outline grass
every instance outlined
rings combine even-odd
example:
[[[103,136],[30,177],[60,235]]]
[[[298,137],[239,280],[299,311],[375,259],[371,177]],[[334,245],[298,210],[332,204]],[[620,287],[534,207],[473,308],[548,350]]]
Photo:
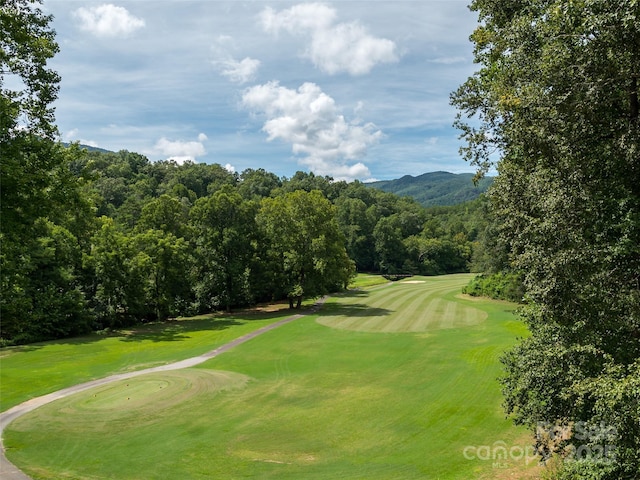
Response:
[[[0,411],[4,411],[24,401],[73,385],[112,374],[132,371],[180,360],[204,353],[245,334],[291,315],[288,309],[265,313],[249,313],[219,316],[210,315],[169,322],[150,324],[132,329],[112,332],[107,336],[98,334],[57,341],[0,349]]]
[[[93,478],[144,479],[180,478],[185,479],[226,478],[295,479],[435,479],[520,478],[530,470],[521,462],[506,460],[497,465],[486,460],[464,458],[466,446],[524,445],[525,431],[512,427],[501,412],[497,359],[501,352],[527,331],[513,316],[511,303],[463,299],[456,294],[469,279],[468,275],[413,279],[424,283],[400,283],[331,299],[317,315],[305,317],[259,337],[195,368],[163,374],[152,374],[90,390],[40,408],[14,422],[4,434],[8,457],[35,479]],[[432,308],[432,316],[447,313],[447,302],[484,312],[479,321],[467,323],[420,321],[420,331],[409,330],[398,318],[420,318],[431,303],[418,301],[418,292],[443,300],[445,308]],[[376,329],[342,328],[340,318],[376,319]],[[377,317],[384,317],[396,325],[395,331],[385,331]]]
[[[377,332],[425,332],[433,329],[462,327],[479,324],[487,319],[488,313],[471,304],[459,301],[455,296],[460,292],[451,291],[450,282],[452,277],[433,277],[426,280],[404,280],[392,289],[379,288],[371,292],[353,291],[340,295],[324,314],[320,322],[327,326],[347,330]],[[365,298],[366,302],[360,302],[359,298]]]
[[[383,284],[389,283],[389,280],[385,279],[382,275],[374,274],[368,274],[360,273],[359,275],[358,273],[349,286],[349,288],[355,289],[362,288],[367,288]]]

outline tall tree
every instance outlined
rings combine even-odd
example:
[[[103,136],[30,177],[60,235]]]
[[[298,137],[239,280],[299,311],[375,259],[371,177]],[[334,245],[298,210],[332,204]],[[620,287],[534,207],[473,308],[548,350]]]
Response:
[[[16,130],[18,119],[24,123],[23,127],[33,134],[53,139],[57,130],[54,124],[54,111],[51,105],[57,96],[59,80],[58,74],[47,66],[47,62],[60,50],[55,40],[55,31],[50,28],[51,16],[44,15],[41,9],[36,7],[42,1],[20,0],[2,1],[0,9],[0,93],[2,111],[0,129],[3,142],[20,133]],[[20,79],[10,83],[21,87],[17,89],[5,86],[5,74]]]
[[[44,14],[37,6],[40,2],[13,0],[0,4],[0,196],[0,213],[2,220],[0,266],[0,293],[1,339],[15,342],[31,341],[76,333],[88,329],[88,319],[84,312],[84,299],[80,277],[82,249],[87,246],[90,235],[92,214],[89,204],[80,193],[80,179],[70,174],[69,165],[82,154],[77,148],[67,149],[54,142],[57,131],[52,104],[58,92],[59,75],[46,64],[58,51],[54,32],[50,27],[51,17]]]
[[[196,294],[202,308],[210,309],[223,308],[229,312],[232,306],[247,304],[252,301],[251,274],[256,228],[255,222],[256,204],[242,198],[238,192],[228,184],[210,196],[200,199],[193,208],[191,214],[194,231],[194,241],[196,245],[197,267]]]
[[[453,103],[462,110],[458,123],[468,144],[463,153],[485,172],[499,154],[499,174],[491,195],[496,213],[503,223],[502,234],[509,244],[515,267],[523,272],[528,302],[522,314],[532,333],[503,358],[506,372],[503,380],[506,410],[519,423],[535,427],[542,424],[606,425],[618,452],[615,457],[602,458],[595,454],[579,462],[565,464],[565,478],[637,478],[640,474],[640,203],[640,124],[638,103],[640,70],[640,7],[639,1],[540,1],[496,2],[492,0],[475,0],[471,8],[478,12],[481,24],[472,35],[479,71],[452,95]],[[574,435],[573,445],[596,453],[604,438],[597,435]],[[463,113],[477,119],[465,124]]]
[[[169,317],[190,313],[192,297],[190,273],[192,262],[187,242],[182,238],[178,238],[171,233],[152,229],[136,235],[132,240],[136,252],[140,252],[135,256],[132,268],[133,272],[142,279],[145,290],[145,302],[148,309],[144,317],[148,319],[165,320]]]
[[[335,216],[335,208],[319,190],[310,191],[298,190],[275,198],[264,198],[258,220],[269,242],[271,258],[274,266],[274,282],[289,300],[291,308],[301,306],[303,298],[312,298],[346,287],[354,271],[354,265],[347,255],[344,245],[344,239],[339,229]]]

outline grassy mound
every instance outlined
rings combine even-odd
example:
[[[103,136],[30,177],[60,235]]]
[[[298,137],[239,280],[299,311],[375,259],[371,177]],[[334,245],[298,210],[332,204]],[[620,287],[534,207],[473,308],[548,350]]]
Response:
[[[195,396],[211,399],[220,392],[244,388],[249,380],[247,376],[237,373],[189,368],[181,370],[147,374],[136,378],[119,381],[83,392],[56,402],[40,412],[39,419],[53,426],[62,427],[67,432],[75,432],[80,435],[96,427],[96,418],[101,425],[108,424],[111,429],[146,428],[155,423],[162,422],[165,416],[173,412]]]

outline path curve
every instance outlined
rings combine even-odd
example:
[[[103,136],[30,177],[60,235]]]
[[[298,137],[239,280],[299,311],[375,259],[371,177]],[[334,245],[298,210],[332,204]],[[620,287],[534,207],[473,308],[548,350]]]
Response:
[[[317,301],[311,308],[244,335],[213,350],[191,358],[164,365],[126,373],[116,374],[65,388],[55,392],[28,400],[0,414],[0,479],[5,480],[32,480],[6,458],[4,444],[2,436],[5,428],[13,421],[39,407],[65,397],[102,385],[151,373],[175,370],[191,367],[200,364],[260,335],[319,310],[328,297],[324,296]]]

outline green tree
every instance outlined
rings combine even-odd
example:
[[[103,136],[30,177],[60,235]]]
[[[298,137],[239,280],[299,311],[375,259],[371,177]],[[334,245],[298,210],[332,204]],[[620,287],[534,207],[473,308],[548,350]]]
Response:
[[[394,215],[380,218],[373,231],[373,236],[375,243],[375,252],[377,253],[379,268],[382,273],[388,273],[392,274],[399,273],[404,273],[403,268],[407,255],[404,239],[398,215]]]
[[[147,305],[147,289],[145,288],[148,283],[150,259],[147,254],[139,250],[133,237],[127,235],[119,229],[111,218],[102,217],[101,226],[92,239],[92,245],[90,253],[84,257],[85,267],[90,269],[93,273],[94,284],[91,302],[97,321],[101,327],[113,328],[131,324],[141,320],[150,315]]]
[[[468,144],[463,153],[485,172],[499,155],[499,174],[491,195],[515,269],[523,272],[528,304],[522,314],[532,333],[503,358],[506,371],[503,381],[506,409],[517,423],[528,425],[580,422],[608,426],[615,432],[616,456],[603,463],[591,457],[565,469],[566,478],[637,478],[640,473],[640,396],[638,377],[640,322],[640,125],[638,104],[640,68],[640,2],[634,1],[536,1],[502,2],[475,0],[471,7],[478,12],[481,24],[472,35],[479,71],[453,94],[453,102],[462,110],[458,123]],[[597,443],[599,438],[574,438],[573,442]],[[478,119],[465,124],[462,113]]]
[[[359,271],[373,271],[376,266],[375,262],[376,256],[373,235],[373,229],[375,225],[367,214],[367,205],[359,198],[355,198],[346,196],[342,196],[336,200],[337,221],[344,236],[346,241],[346,247],[349,257],[353,259]]]
[[[254,170],[249,168],[245,170],[240,174],[238,188],[240,194],[247,199],[262,198],[270,196],[272,191],[282,186],[282,182],[276,175],[261,168]]]
[[[55,136],[57,130],[54,123],[54,111],[52,105],[57,96],[60,78],[58,74],[47,66],[47,62],[60,50],[55,40],[55,31],[50,28],[51,16],[44,15],[41,9],[36,7],[41,1],[19,0],[3,1],[0,10],[0,100],[1,104],[0,129],[1,141],[5,142],[9,139],[22,134],[16,128],[18,119],[25,124],[21,125],[31,134],[51,139]],[[5,74],[19,78],[19,82],[10,82],[21,87],[16,90],[5,86]]]
[[[2,220],[0,266],[0,296],[1,338],[6,341],[18,342],[39,340],[81,332],[89,327],[89,319],[85,313],[82,279],[82,249],[87,247],[92,228],[90,204],[81,192],[82,179],[72,175],[69,166],[83,154],[76,147],[67,149],[54,142],[56,131],[52,104],[57,96],[59,77],[46,63],[58,52],[54,31],[50,27],[51,17],[43,14],[34,1],[14,0],[0,5],[0,157],[1,161],[0,212]],[[17,85],[18,89],[7,87],[4,80],[7,75],[11,78],[9,85]]]
[[[289,300],[291,308],[301,306],[303,298],[313,298],[342,288],[346,288],[354,272],[353,262],[349,259],[344,246],[344,239],[340,232],[335,216],[335,208],[319,190],[309,192],[299,190],[274,198],[264,198],[258,217],[258,221],[269,243],[270,255],[273,267],[272,271],[274,284],[277,288],[274,294],[286,296]]]
[[[145,317],[160,320],[165,320],[169,317],[190,313],[192,302],[191,280],[190,273],[193,262],[189,253],[189,246],[183,238],[178,238],[171,233],[167,233],[160,230],[149,230],[134,236],[132,241],[138,254],[134,258],[133,270],[142,278],[145,289],[145,303],[148,308]]]
[[[186,206],[177,199],[166,194],[164,194],[157,198],[152,200],[145,205],[142,209],[141,216],[136,226],[137,230],[141,232],[154,229],[173,234],[176,238],[184,238],[187,234],[189,211],[188,207]]]
[[[196,294],[200,307],[208,310],[220,308],[230,311],[232,306],[247,304],[253,300],[251,281],[253,276],[251,270],[255,247],[256,226],[255,222],[256,204],[243,199],[231,186],[226,185],[211,196],[198,200],[192,210],[191,215],[194,232],[194,240],[196,247],[197,267]]]

